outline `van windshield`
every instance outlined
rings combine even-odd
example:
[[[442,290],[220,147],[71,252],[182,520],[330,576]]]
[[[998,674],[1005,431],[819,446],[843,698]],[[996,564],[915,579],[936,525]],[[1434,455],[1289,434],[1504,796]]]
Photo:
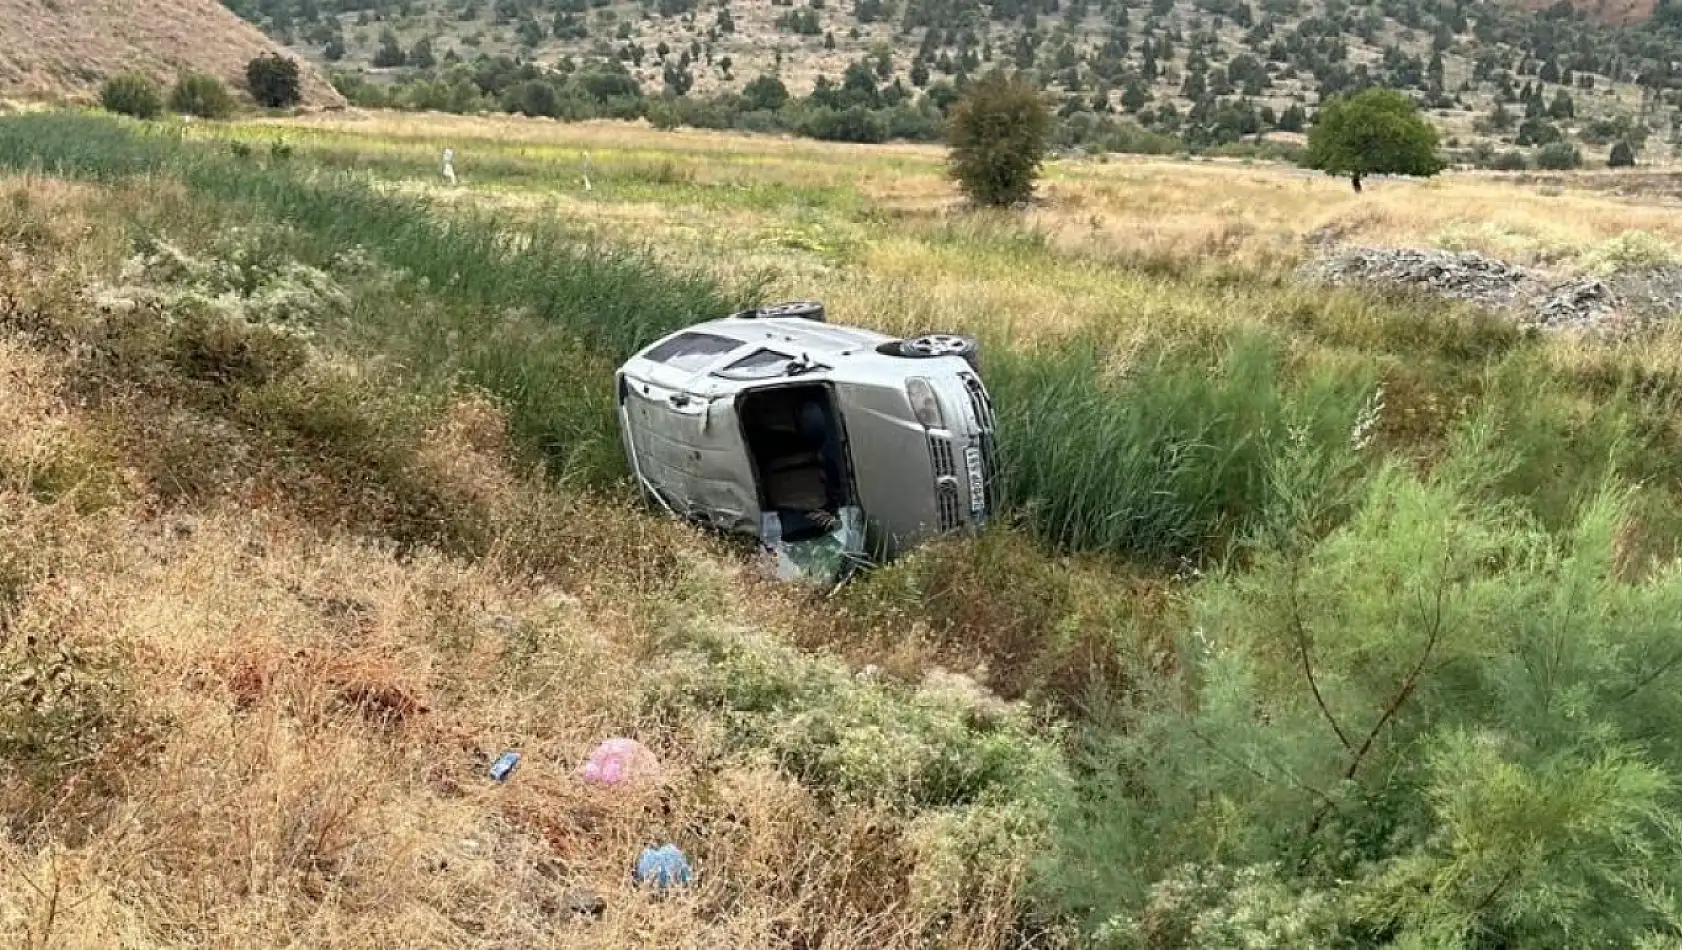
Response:
[[[742,345],[741,341],[713,334],[698,332],[681,333],[645,353],[647,359],[690,372],[698,372],[707,367],[717,357],[736,349]]]

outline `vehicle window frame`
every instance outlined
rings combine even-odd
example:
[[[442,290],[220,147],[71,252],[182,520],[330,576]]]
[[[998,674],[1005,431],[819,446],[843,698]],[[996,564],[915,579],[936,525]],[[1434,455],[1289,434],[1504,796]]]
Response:
[[[750,382],[759,380],[776,379],[787,375],[786,370],[770,373],[756,373],[750,371],[761,367],[795,363],[798,359],[795,355],[767,346],[761,345],[734,361],[713,371],[713,375],[735,381]],[[767,353],[777,358],[772,362],[747,366],[743,366]]]

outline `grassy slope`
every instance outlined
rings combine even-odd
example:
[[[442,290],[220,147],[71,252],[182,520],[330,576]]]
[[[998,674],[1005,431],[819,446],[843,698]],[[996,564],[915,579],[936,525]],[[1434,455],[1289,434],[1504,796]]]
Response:
[[[1316,381],[1385,380],[1379,446],[1402,457],[1426,455],[1471,402],[1505,411],[1521,461],[1502,490],[1554,519],[1604,471],[1606,435],[1634,420],[1632,472],[1648,476],[1651,517],[1629,552],[1662,554],[1675,540],[1674,467],[1663,402],[1623,402],[1616,380],[1638,361],[1659,398],[1677,367],[1669,337],[1633,353],[1601,344],[1524,341],[1495,323],[1408,302],[1295,290],[1282,282],[1308,229],[1332,226],[1364,239],[1418,242],[1500,210],[1493,227],[1464,234],[1568,262],[1639,215],[1668,235],[1666,218],[1584,192],[1552,197],[1468,178],[1374,187],[1358,202],[1336,183],[1236,165],[1057,165],[1035,224],[948,218],[934,154],[920,149],[858,149],[845,169],[821,160],[827,146],[506,122],[290,134],[292,159],[137,141],[111,123],[38,119],[0,142],[13,168],[53,154],[77,184],[32,179],[10,185],[0,236],[20,266],[7,270],[6,429],[0,496],[13,510],[0,552],[11,624],[86,657],[6,656],[66,671],[75,685],[63,703],[8,705],[8,812],[24,817],[4,856],[24,874],[0,896],[0,922],[89,944],[115,931],[146,947],[195,936],[265,946],[287,936],[336,945],[491,943],[508,935],[613,947],[685,932],[693,945],[774,945],[790,932],[837,945],[1010,945],[1022,868],[1002,856],[1038,851],[1035,777],[1055,777],[1052,738],[935,678],[923,692],[877,688],[741,632],[836,649],[914,684],[937,662],[964,663],[1005,694],[1056,700],[1108,682],[1119,659],[1172,657],[1181,580],[1154,559],[1195,529],[1258,505],[1246,412],[1315,407]],[[848,317],[892,329],[938,318],[989,336],[997,389],[1034,429],[1042,536],[1107,549],[1105,559],[1056,560],[1012,533],[926,551],[828,603],[806,604],[761,586],[697,537],[584,492],[527,479],[519,462],[542,454],[582,475],[612,475],[595,378],[632,339],[729,302],[705,278],[745,276],[723,251],[748,246],[799,295],[820,286]],[[170,329],[85,306],[75,295],[91,283],[167,290],[162,314],[191,314],[232,287],[238,308],[313,331],[303,351],[284,333],[224,334],[215,320]],[[669,763],[671,781],[660,798],[593,795],[563,777],[596,737],[620,730],[646,737]],[[710,872],[696,902],[645,904],[623,891],[624,867],[644,837],[676,837]],[[1163,466],[1126,449],[1160,444],[1166,434],[1228,451],[1236,480],[1214,486],[1225,507],[1201,508],[1207,467],[1191,465],[1162,484],[1187,502],[1169,511],[1131,493]],[[677,277],[569,242],[567,235],[655,239]],[[187,264],[120,273],[145,237],[165,237],[194,261],[243,261],[233,276]],[[574,932],[555,903],[573,885],[606,893],[614,909],[606,925]],[[447,195],[428,184],[436,133],[456,140],[470,187]],[[514,784],[493,789],[476,771],[509,744],[532,754]],[[1168,540],[1148,549],[1106,519],[1118,509],[1153,518]],[[312,168],[371,169],[435,209]],[[94,758],[69,760],[32,738],[92,735]],[[536,244],[495,252],[487,229],[540,235]],[[568,191],[587,148],[594,188]],[[160,884],[134,894],[141,866],[159,868]],[[1201,208],[1199,217],[1161,223],[1163,207]],[[1334,405],[1359,408],[1364,393],[1331,388]],[[232,133],[261,143],[279,130],[258,124]],[[1132,382],[1107,391],[1092,384],[1118,369]],[[458,388],[458,380],[490,387],[493,403]],[[326,294],[295,263],[328,275]]]
[[[278,49],[268,38],[212,0],[131,0],[115,5],[94,0],[3,0],[0,4],[0,22],[7,26],[0,34],[0,95],[25,98],[84,99],[95,97],[103,80],[116,73],[133,69],[167,86],[181,70],[209,72],[234,89],[244,89],[244,67],[252,57]],[[343,106],[344,100],[317,70],[307,65],[301,76],[304,106]]]
[[[524,475],[497,403],[381,361],[338,323],[450,305],[451,293],[395,300],[387,283],[354,261],[300,270],[313,253],[343,249],[343,232],[316,233],[282,173],[223,178],[219,196],[203,166],[102,185],[7,179],[0,237],[21,268],[6,270],[0,456],[0,621],[7,629],[0,785],[14,833],[0,849],[10,882],[0,890],[0,925],[36,946],[136,945],[481,946],[512,940],[621,948],[646,942],[754,947],[807,938],[840,947],[995,944],[1016,926],[1014,894],[1037,827],[1031,785],[1056,773],[1055,756],[1020,717],[951,677],[916,687],[871,685],[822,660],[778,647],[803,608],[751,579],[687,530]],[[636,791],[592,791],[569,774],[596,740],[620,732],[644,738],[664,760],[664,780]],[[632,895],[625,876],[641,845],[679,841],[704,875],[695,896],[662,904]],[[645,269],[619,292],[658,312],[650,296],[706,290]],[[609,900],[604,922],[575,927],[566,893],[583,886]],[[548,277],[633,270],[552,249]],[[520,772],[501,788],[482,777],[490,758],[511,746],[527,755]],[[139,270],[128,266],[136,238],[167,235]]]

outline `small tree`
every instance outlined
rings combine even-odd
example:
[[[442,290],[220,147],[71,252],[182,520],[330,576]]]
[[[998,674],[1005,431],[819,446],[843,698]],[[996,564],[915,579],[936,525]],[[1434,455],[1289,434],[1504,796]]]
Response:
[[[1050,111],[1039,90],[1021,79],[995,70],[975,82],[950,111],[947,132],[950,173],[970,199],[985,205],[1004,206],[1029,199],[1048,145],[1051,121]]]
[[[1548,144],[1538,149],[1535,155],[1536,168],[1547,170],[1568,170],[1580,167],[1582,159],[1580,151],[1568,142],[1559,141]]]
[[[1608,160],[1609,167],[1630,167],[1636,165],[1634,150],[1627,141],[1619,140],[1611,149]]]
[[[112,76],[103,86],[101,92],[101,104],[107,111],[143,119],[154,119],[162,113],[163,105],[159,94],[152,82],[143,76],[131,72]]]
[[[234,111],[234,100],[220,81],[214,76],[197,72],[187,72],[180,75],[170,93],[169,107],[173,112],[210,119],[219,119],[228,117]]]
[[[1349,176],[1354,190],[1360,193],[1362,177],[1373,174],[1394,174],[1430,177],[1444,167],[1436,152],[1438,138],[1436,130],[1420,116],[1414,103],[1403,92],[1374,86],[1350,98],[1334,95],[1321,106],[1314,126],[1309,133],[1306,165],[1333,175]]]
[[[1574,103],[1568,92],[1563,89],[1559,89],[1549,107],[1548,114],[1552,119],[1561,120],[1573,118],[1575,114]]]
[[[274,54],[263,54],[251,60],[246,67],[246,77],[249,90],[259,105],[274,108],[282,108],[294,105],[301,101],[300,71],[296,62],[289,58]]]
[[[742,94],[750,109],[756,110],[773,111],[781,108],[789,99],[789,92],[781,80],[774,76],[762,74],[744,87]]]

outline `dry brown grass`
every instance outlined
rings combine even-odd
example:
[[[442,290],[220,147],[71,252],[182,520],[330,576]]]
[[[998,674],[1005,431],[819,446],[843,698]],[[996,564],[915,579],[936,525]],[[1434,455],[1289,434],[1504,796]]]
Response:
[[[61,336],[89,332],[72,289],[114,263],[96,209],[149,196],[28,182],[28,208],[8,204],[7,228],[40,219],[44,241],[6,246],[25,266],[0,275],[11,318],[0,322],[0,633],[0,796],[0,930],[28,949],[120,947],[527,947],[987,947],[1012,945],[1023,864],[1006,860],[959,887],[929,827],[883,805],[826,800],[766,759],[733,753],[711,711],[646,708],[650,678],[688,662],[665,653],[687,631],[777,626],[774,597],[689,530],[588,497],[564,496],[513,467],[501,412],[471,393],[451,402],[421,428],[396,492],[413,477],[472,539],[473,555],[393,543],[390,515],[342,516],[369,486],[337,476],[330,446],[301,473],[265,456],[257,434],[148,379],[90,377]],[[581,784],[571,773],[598,740],[615,733],[640,737],[662,758],[659,782],[619,792]],[[663,901],[635,891],[628,874],[642,845],[670,840],[684,846],[701,874],[696,888]],[[159,493],[160,470],[183,463],[177,430],[217,423],[200,450],[258,474]],[[525,760],[508,784],[491,783],[484,769],[505,748],[520,748]],[[600,920],[572,914],[568,894],[584,888],[607,900]]]
[[[232,89],[244,90],[245,63],[264,52],[278,52],[278,47],[215,0],[0,0],[0,94],[26,98],[89,100],[96,98],[100,84],[111,75],[130,70],[145,74],[167,88],[181,70],[199,70],[218,77]],[[316,69],[301,61],[303,105],[313,107],[343,107],[345,101]]]

